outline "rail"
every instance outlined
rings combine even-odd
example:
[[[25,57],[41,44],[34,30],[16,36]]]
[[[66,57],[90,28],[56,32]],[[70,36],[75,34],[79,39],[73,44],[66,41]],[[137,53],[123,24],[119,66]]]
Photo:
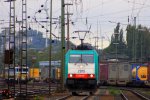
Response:
[[[126,92],[124,91],[129,92],[134,95],[135,98],[138,98],[142,100],[150,100],[150,99],[139,93],[134,90],[128,89],[122,88],[124,89],[120,89],[123,90],[121,92],[121,96],[123,100],[129,100],[130,99],[128,95],[130,94],[128,93],[124,93]],[[133,99],[132,97],[131,99]]]

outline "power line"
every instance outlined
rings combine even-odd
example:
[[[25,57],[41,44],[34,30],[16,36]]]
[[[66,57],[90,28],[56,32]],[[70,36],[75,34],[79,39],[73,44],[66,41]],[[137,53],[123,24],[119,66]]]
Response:
[[[132,2],[128,0],[129,1],[126,0],[122,0],[129,3],[133,3],[137,5],[145,5],[150,7],[150,5],[146,4],[136,3],[138,2]]]
[[[139,8],[139,10],[136,17],[139,17],[139,15],[141,11],[145,5],[147,1],[148,0],[146,0],[143,4],[141,8],[140,10]]]

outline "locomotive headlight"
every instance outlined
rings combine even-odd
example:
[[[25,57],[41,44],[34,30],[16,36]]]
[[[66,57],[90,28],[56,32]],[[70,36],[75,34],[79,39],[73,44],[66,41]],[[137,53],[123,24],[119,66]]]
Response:
[[[80,64],[80,68],[83,68],[82,64],[81,66]]]
[[[72,77],[72,74],[70,74],[70,77]]]
[[[90,76],[91,78],[95,76],[93,75],[92,73]]]

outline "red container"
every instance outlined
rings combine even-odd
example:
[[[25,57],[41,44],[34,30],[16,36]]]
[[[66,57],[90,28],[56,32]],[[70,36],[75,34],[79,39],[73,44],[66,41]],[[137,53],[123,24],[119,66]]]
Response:
[[[106,84],[108,79],[108,63],[104,62],[100,62],[100,66],[99,70],[100,74],[99,75],[101,85],[102,84]]]

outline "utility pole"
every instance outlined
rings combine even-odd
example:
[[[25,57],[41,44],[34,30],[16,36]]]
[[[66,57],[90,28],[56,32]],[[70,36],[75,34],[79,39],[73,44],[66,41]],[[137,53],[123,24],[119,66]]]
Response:
[[[52,43],[52,0],[50,0],[50,38],[49,51],[49,95],[51,95],[51,80],[50,82],[51,76],[51,58],[52,54],[51,56]]]
[[[96,39],[95,40],[95,49],[98,50],[98,41],[99,37],[97,36],[92,38]]]
[[[134,22],[135,30],[133,30],[133,61],[136,62],[136,17],[134,17]]]
[[[22,70],[24,66],[26,69],[26,76],[25,81],[26,79],[25,87],[25,89],[21,83],[19,84],[21,84],[20,88],[21,86],[20,90],[20,94],[24,93],[25,91],[26,98],[28,94],[27,93],[27,81],[28,77],[27,73],[28,75],[27,69],[27,0],[22,0],[22,24],[21,29],[22,27],[20,38],[21,36],[20,43],[21,41],[21,46],[20,50],[21,48],[20,52],[21,50],[20,54],[21,52],[20,56],[21,54],[20,62],[21,66],[20,64],[21,68],[21,70]],[[21,72],[21,78],[22,76],[22,71]]]
[[[136,17],[134,17],[134,21],[135,29],[134,34],[135,38],[134,42],[135,40],[135,43],[134,50],[135,48],[134,52],[135,50],[135,56],[134,54],[135,57],[134,58],[136,62],[136,44],[137,46],[136,39],[137,39],[136,36]]]
[[[118,54],[117,49],[117,45],[119,45],[119,43],[115,42],[117,43],[113,43],[116,47],[116,67],[118,64],[118,60],[119,62],[118,57],[117,52]],[[118,73],[116,75],[118,76],[116,76],[118,80],[119,76],[119,67],[117,67],[118,72],[117,70]]]
[[[5,79],[6,78],[5,75],[5,61],[4,63],[5,59],[5,55],[6,45],[6,34],[8,29],[9,31],[9,26],[8,28],[5,27],[1,29],[4,29],[3,40],[3,53],[4,51],[3,58],[3,78]]]
[[[99,31],[98,25],[99,25],[97,20],[97,30],[96,43],[97,45],[96,46],[97,52],[98,50],[98,41],[99,39],[98,35]]]
[[[143,52],[143,33],[140,38],[141,38],[141,64],[143,60],[143,54],[142,56]]]
[[[116,47],[116,62],[118,58],[117,53],[118,53],[117,50],[117,45],[119,45],[119,43],[115,42],[117,43],[113,43]]]
[[[65,7],[64,0],[61,0],[61,89],[64,90],[64,73],[65,59],[65,20],[64,16],[65,12]]]
[[[18,56],[20,62],[18,63],[19,66],[17,66],[21,68],[21,67],[20,64],[21,66],[21,61],[20,61],[21,59],[21,52],[20,54],[21,50],[21,44],[20,46],[21,41],[21,37],[22,31],[20,30],[20,26],[22,23],[22,21],[18,21],[17,16],[16,19],[16,23],[20,24],[19,25],[19,29],[18,34],[19,35],[18,40],[18,47],[19,53],[18,54],[19,58]],[[18,82],[20,89],[20,94],[21,92],[21,85],[22,87],[20,80],[21,80],[21,76],[23,75],[21,75],[18,80]]]
[[[143,45],[144,41],[143,43],[144,36],[143,38],[144,33],[142,33],[146,31],[143,29],[138,29],[138,31],[139,31],[141,35],[140,39],[141,39],[140,43],[141,47],[140,46],[141,52],[141,54],[140,55],[141,57],[140,60],[142,64],[143,58]]]
[[[105,59],[104,58],[103,51],[103,42],[104,36],[101,36],[101,60]]]
[[[15,60],[16,56],[15,51],[15,0],[9,0],[5,2],[9,2],[10,4],[10,14],[9,19],[10,17],[9,28],[9,43],[8,58],[8,64],[7,62],[8,66],[8,81],[10,78],[10,70],[9,72],[10,68],[13,69],[13,80],[15,80]],[[14,93],[13,96],[15,96],[15,83],[13,86]],[[10,86],[8,83],[8,90],[10,90]]]
[[[68,9],[69,11],[68,6],[72,5],[74,4],[72,4],[66,3],[68,4],[64,4],[67,5],[67,15],[66,13],[67,17],[67,52],[70,48],[69,39],[70,39],[69,30],[69,23],[70,25],[69,20],[69,16],[72,15],[73,15],[73,13],[69,13]]]

